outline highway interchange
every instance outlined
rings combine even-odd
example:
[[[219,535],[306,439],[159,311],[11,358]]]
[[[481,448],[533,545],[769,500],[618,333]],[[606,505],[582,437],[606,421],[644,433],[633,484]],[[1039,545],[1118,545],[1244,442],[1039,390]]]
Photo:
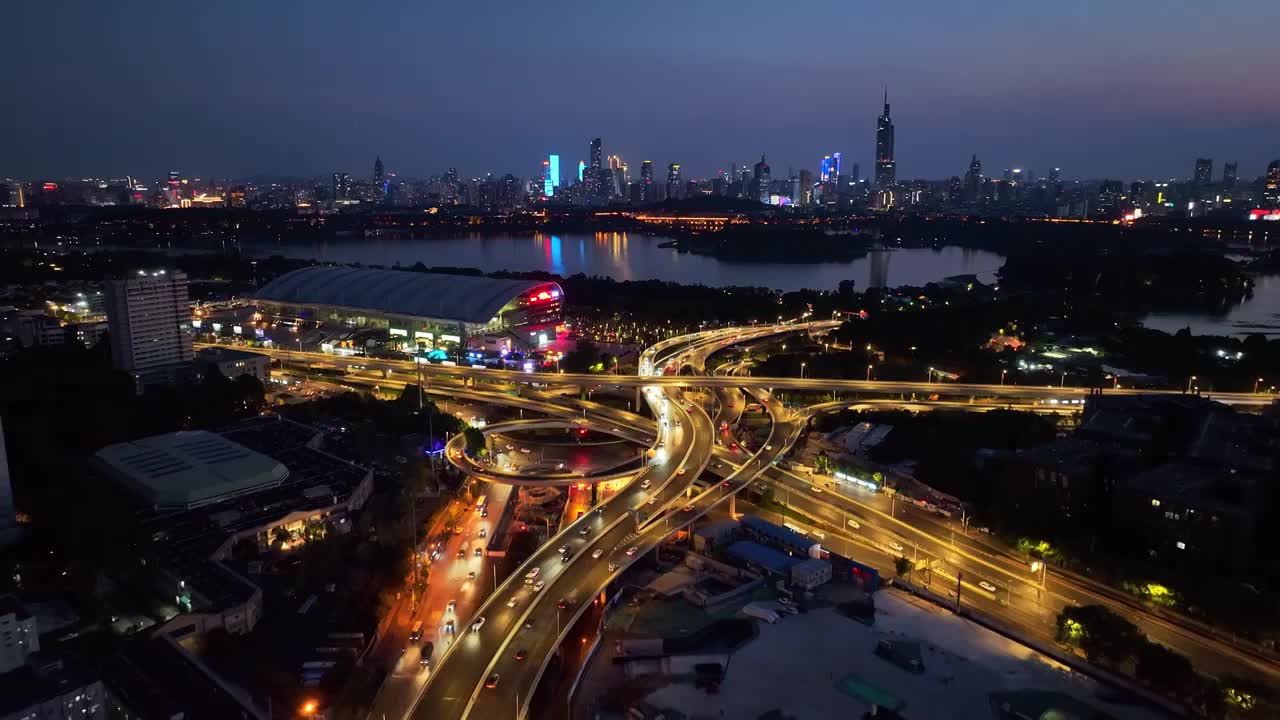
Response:
[[[775,335],[826,327],[832,323],[794,324],[708,331],[659,343],[642,354],[639,376],[549,375],[472,368],[421,366],[395,360],[345,359],[314,353],[273,351],[282,361],[327,367],[357,366],[382,373],[387,384],[403,384],[405,375],[422,370],[429,393],[535,410],[564,424],[575,421],[640,443],[656,438],[656,456],[639,477],[545,543],[482,602],[469,618],[482,621],[473,632],[459,616],[456,637],[424,682],[413,682],[408,692],[381,693],[370,718],[457,718],[526,717],[533,691],[564,636],[615,577],[669,535],[712,511],[718,503],[757,480],[771,485],[777,497],[812,520],[808,528],[831,549],[857,557],[858,551],[907,556],[940,593],[960,582],[965,603],[1024,631],[1043,635],[1047,623],[1064,604],[1104,603],[1136,620],[1149,636],[1191,657],[1204,671],[1279,675],[1274,659],[1254,649],[1222,642],[1184,618],[1159,618],[1122,594],[1087,579],[1055,573],[1032,574],[1025,561],[994,541],[957,531],[957,523],[888,497],[794,474],[770,462],[793,445],[811,414],[856,404],[832,402],[793,412],[769,396],[772,388],[910,395],[913,402],[963,405],[977,398],[1031,402],[1031,408],[1078,398],[1088,391],[1077,388],[744,377],[739,366],[724,366],[716,376],[703,375],[705,359],[715,351]],[[547,385],[549,379],[556,385],[635,387],[658,421],[590,401],[527,388],[514,395],[490,383]],[[769,438],[749,456],[745,448],[735,453],[716,441],[721,428],[741,418],[746,392],[761,403],[770,420]],[[1214,396],[1216,400],[1245,405],[1271,401],[1271,396],[1236,393]],[[494,483],[512,481],[506,474],[472,467],[466,470]],[[694,497],[694,481],[705,472],[716,479]],[[540,591],[525,579],[536,568]],[[447,454],[460,462],[455,442]]]

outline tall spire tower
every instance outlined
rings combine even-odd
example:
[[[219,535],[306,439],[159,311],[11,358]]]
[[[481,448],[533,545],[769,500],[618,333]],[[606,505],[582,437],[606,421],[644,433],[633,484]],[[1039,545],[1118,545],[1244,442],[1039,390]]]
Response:
[[[877,187],[886,188],[894,185],[896,181],[896,166],[894,156],[895,135],[893,122],[890,116],[890,105],[888,101],[886,85],[884,93],[884,102],[882,115],[878,117],[877,122],[875,159],[876,158],[875,180]]]

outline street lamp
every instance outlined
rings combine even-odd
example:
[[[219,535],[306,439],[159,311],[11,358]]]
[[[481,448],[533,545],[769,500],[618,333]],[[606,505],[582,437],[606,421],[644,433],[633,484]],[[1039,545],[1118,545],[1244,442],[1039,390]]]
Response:
[[[868,364],[866,370],[866,381],[870,382],[871,378],[871,374],[873,366],[870,364]]]
[[[1000,379],[1000,385],[1004,386],[1007,373],[1007,369],[1002,369]]]
[[[1257,378],[1253,392],[1256,394],[1258,393],[1260,384],[1263,380],[1263,378]]]
[[[1197,376],[1191,375],[1188,380],[1186,391],[1187,393],[1191,392],[1192,383],[1197,379]]]
[[[807,363],[803,362],[800,365],[800,377],[803,381],[804,377],[804,372],[806,364]]]
[[[928,370],[928,381],[926,381],[930,383],[933,382],[933,375],[935,371],[933,367],[929,367]]]

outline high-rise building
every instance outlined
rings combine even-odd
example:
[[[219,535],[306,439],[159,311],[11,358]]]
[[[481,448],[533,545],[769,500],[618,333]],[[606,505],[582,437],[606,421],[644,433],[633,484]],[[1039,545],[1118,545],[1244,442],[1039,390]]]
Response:
[[[1224,162],[1223,179],[1223,185],[1227,188],[1231,188],[1235,186],[1237,180],[1238,166],[1237,162]]]
[[[1273,205],[1280,203],[1280,159],[1274,160],[1268,165],[1264,181],[1264,197]]]
[[[585,161],[579,161],[578,167],[578,171],[577,176],[580,183],[584,181],[584,173],[586,166]]]
[[[332,196],[334,200],[345,200],[349,198],[351,187],[351,177],[349,173],[343,173],[335,172],[332,176]]]
[[[386,175],[384,166],[379,155],[377,156],[374,163],[372,180],[375,185],[383,185],[386,179]]]
[[[602,168],[602,143],[601,138],[597,137],[592,140],[590,144],[590,168],[594,170],[598,170]]]
[[[677,163],[672,163],[668,165],[667,180],[667,198],[672,199],[681,197],[682,189],[680,174],[680,165]]]
[[[544,195],[550,197],[556,194],[561,183],[560,176],[560,156],[557,154],[550,154],[545,164],[544,179]]]
[[[820,166],[820,182],[837,182],[841,173],[841,152],[837,152],[824,156]]]
[[[770,167],[767,163],[764,155],[762,155],[761,160],[753,166],[753,182],[752,193],[754,198],[762,202],[768,203],[770,198],[770,192],[771,172]]]
[[[640,182],[640,190],[639,197],[641,202],[650,202],[654,201],[653,176],[653,168],[651,160],[644,160],[641,167]]]
[[[800,169],[798,177],[799,188],[797,196],[793,198],[793,201],[800,205],[805,206],[812,204],[813,200],[813,176],[811,171],[807,169]]]
[[[0,674],[8,673],[24,666],[29,655],[40,651],[39,635],[35,616],[20,605],[14,595],[0,596]],[[10,717],[38,717],[34,714],[30,715],[25,714],[8,716]],[[62,712],[43,717],[66,717]],[[25,703],[20,703],[18,708],[22,710]]]
[[[19,538],[20,528],[16,521],[16,508],[13,500],[12,489],[2,425],[0,427],[0,547],[11,544]],[[0,673],[5,671],[3,660],[0,660]]]
[[[192,336],[186,329],[192,319],[188,299],[188,278],[184,272],[167,272],[162,270],[150,273],[140,272],[136,276],[108,281],[106,288],[106,305],[113,363],[116,368],[130,373],[142,384],[176,381],[189,374],[193,359]]]
[[[968,201],[974,201],[978,199],[983,180],[982,169],[982,164],[974,153],[965,176],[964,187],[964,192],[965,196]]]
[[[1193,178],[1193,183],[1198,186],[1208,186],[1211,182],[1213,162],[1211,158],[1197,158]]]
[[[1049,173],[1048,179],[1050,183],[1055,184],[1059,182],[1061,178],[1061,170],[1057,167],[1052,167]]]
[[[876,145],[876,171],[875,180],[877,185],[882,188],[891,186],[896,183],[895,144],[894,124],[890,116],[890,106],[887,99],[887,87],[884,98],[883,114],[877,118]]]

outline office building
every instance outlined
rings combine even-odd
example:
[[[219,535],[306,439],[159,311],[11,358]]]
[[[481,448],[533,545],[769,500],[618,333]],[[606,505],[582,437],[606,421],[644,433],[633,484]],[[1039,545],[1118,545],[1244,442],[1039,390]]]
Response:
[[[224,347],[205,347],[196,354],[196,363],[203,373],[215,367],[221,375],[229,379],[235,379],[243,375],[249,375],[264,383],[269,382],[271,361],[268,355]]]
[[[1268,165],[1264,181],[1264,197],[1273,205],[1280,203],[1280,159],[1274,160]]]
[[[1223,179],[1223,185],[1227,188],[1233,188],[1237,182],[1238,166],[1236,162],[1228,162],[1224,164]]]
[[[876,185],[881,188],[888,188],[896,183],[896,170],[894,149],[895,141],[894,125],[890,116],[890,106],[888,102],[886,88],[884,99],[883,114],[877,118],[876,145],[876,173],[875,177]]]
[[[641,202],[650,202],[655,201],[653,183],[653,168],[651,160],[643,160],[641,168],[639,197]]]
[[[976,201],[980,196],[983,181],[982,166],[981,162],[974,153],[965,176],[964,187],[964,192],[966,200],[970,202]]]
[[[343,173],[335,172],[332,176],[332,197],[335,201],[348,199],[350,195],[351,185],[351,177],[349,173]]]
[[[1208,186],[1211,182],[1213,162],[1211,158],[1197,158],[1193,178],[1193,183],[1198,186]]]
[[[379,155],[375,160],[372,179],[374,184],[378,186],[384,186],[386,178],[385,168]]]
[[[1055,184],[1059,182],[1061,178],[1061,173],[1060,168],[1054,167],[1049,171],[1048,179],[1051,184]]]
[[[753,166],[753,186],[752,191],[754,198],[762,202],[768,203],[770,198],[770,190],[771,174],[770,167],[767,163],[764,155],[762,155],[761,160]]]
[[[116,368],[131,373],[139,383],[176,382],[190,376],[193,352],[191,335],[187,331],[191,318],[188,296],[188,280],[185,273],[161,271],[149,273],[140,271],[137,276],[109,281],[106,287],[106,305],[113,363]]]
[[[680,197],[683,189],[681,184],[680,171],[680,165],[677,163],[672,163],[668,165],[666,193],[668,199],[675,199]]]
[[[837,152],[824,156],[820,168],[820,182],[838,182],[841,172],[841,152]]]

